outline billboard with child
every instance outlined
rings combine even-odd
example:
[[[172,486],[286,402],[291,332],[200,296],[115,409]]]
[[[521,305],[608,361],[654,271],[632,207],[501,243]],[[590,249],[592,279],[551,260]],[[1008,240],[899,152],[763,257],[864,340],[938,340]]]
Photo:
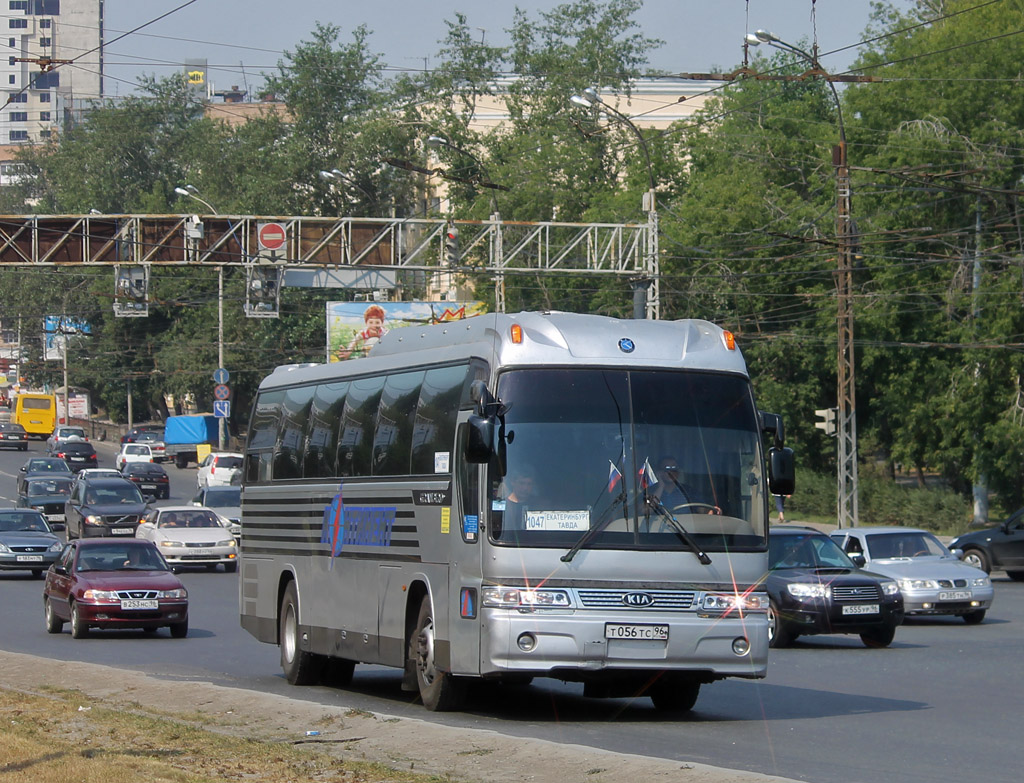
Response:
[[[389,330],[400,327],[454,321],[484,313],[486,305],[482,302],[365,302],[327,302],[326,309],[327,361],[332,362],[364,356]]]

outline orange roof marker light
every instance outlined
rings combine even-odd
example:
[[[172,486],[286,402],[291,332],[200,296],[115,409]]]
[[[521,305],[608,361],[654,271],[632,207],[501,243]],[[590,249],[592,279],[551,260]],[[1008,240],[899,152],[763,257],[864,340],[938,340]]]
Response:
[[[732,332],[727,330],[723,330],[722,334],[724,342],[726,348],[731,351],[736,349],[736,343],[735,336]]]
[[[521,325],[515,323],[510,326],[510,336],[513,344],[522,344],[523,338],[523,331]]]

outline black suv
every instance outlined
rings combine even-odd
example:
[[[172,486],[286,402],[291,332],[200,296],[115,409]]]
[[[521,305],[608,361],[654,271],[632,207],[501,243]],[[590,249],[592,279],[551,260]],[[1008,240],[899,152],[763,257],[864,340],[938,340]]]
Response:
[[[66,502],[65,510],[68,539],[114,536],[134,537],[138,525],[148,507],[136,485],[127,479],[103,477],[76,482],[72,494]]]
[[[784,647],[800,635],[821,634],[858,634],[867,647],[886,647],[892,642],[896,629],[904,620],[903,598],[894,579],[860,569],[829,536],[815,529],[795,526],[772,527],[769,539],[769,572],[765,582],[770,598],[769,619],[769,641],[771,647]]]

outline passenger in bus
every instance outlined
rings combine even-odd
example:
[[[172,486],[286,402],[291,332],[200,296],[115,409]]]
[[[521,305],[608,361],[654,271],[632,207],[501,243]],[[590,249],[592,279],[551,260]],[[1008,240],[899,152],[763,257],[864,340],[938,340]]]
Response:
[[[536,511],[537,495],[536,483],[532,475],[520,468],[517,472],[506,478],[505,483],[507,490],[503,518],[503,528],[521,530],[525,529],[525,513],[527,509],[532,508]]]

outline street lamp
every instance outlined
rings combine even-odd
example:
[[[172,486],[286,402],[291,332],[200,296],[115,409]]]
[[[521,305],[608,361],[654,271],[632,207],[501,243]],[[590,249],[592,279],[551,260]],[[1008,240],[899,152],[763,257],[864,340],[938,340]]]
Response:
[[[218,369],[224,368],[224,332],[223,309],[224,291],[223,266],[218,264]],[[175,187],[174,192],[180,195],[194,199],[205,205],[214,215],[219,215],[218,211],[208,202],[200,197],[197,189],[193,186],[187,184],[183,187]],[[221,416],[218,427],[218,444],[220,450],[224,450],[226,446],[226,420]]]
[[[640,130],[629,117],[603,100],[595,87],[588,87],[580,94],[570,96],[570,103],[584,108],[593,109],[597,106],[603,107],[610,117],[626,125],[636,136],[645,158],[648,173],[649,189],[643,199],[642,206],[648,217],[648,228],[646,266],[647,277],[633,281],[633,318],[638,319],[646,318],[657,319],[660,314],[660,266],[658,258],[658,230],[659,220],[656,201],[656,186],[650,152],[645,138]]]
[[[833,164],[836,168],[837,180],[837,209],[836,228],[838,251],[836,280],[838,315],[838,372],[837,376],[838,398],[837,434],[838,444],[838,527],[856,526],[859,520],[858,505],[858,480],[854,369],[855,365],[853,337],[852,270],[851,194],[845,130],[841,104],[835,85],[818,60],[816,42],[810,53],[784,41],[768,31],[760,29],[746,36],[747,44],[755,46],[765,43],[776,48],[798,55],[813,66],[810,75],[825,77],[836,105],[839,137],[839,144],[833,148]]]

